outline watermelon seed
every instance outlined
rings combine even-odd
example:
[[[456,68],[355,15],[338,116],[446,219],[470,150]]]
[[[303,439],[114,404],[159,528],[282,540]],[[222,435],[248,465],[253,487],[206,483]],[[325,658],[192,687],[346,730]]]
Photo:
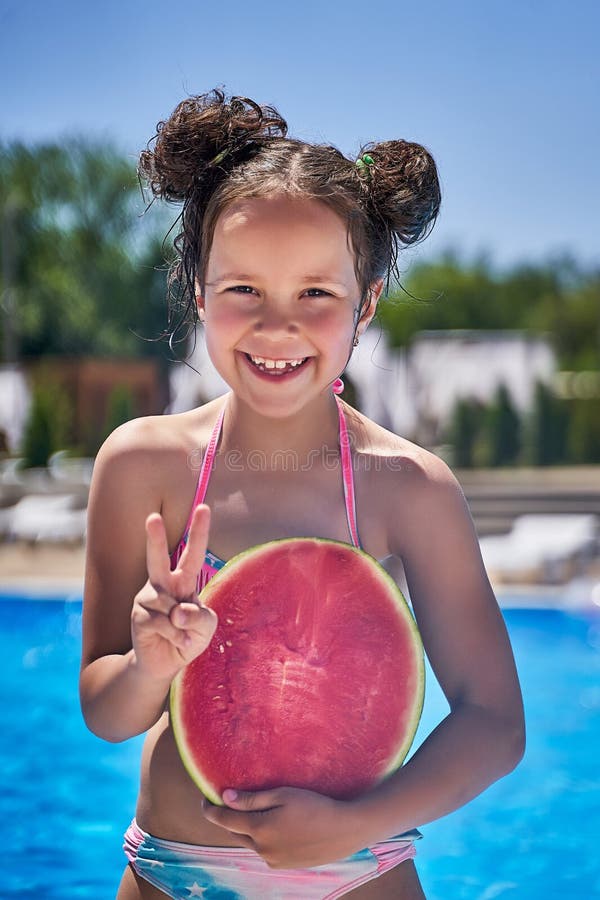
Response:
[[[220,653],[224,653],[225,651],[225,649],[223,645],[219,645],[219,651]]]
[[[226,640],[226,642],[225,642],[228,647],[232,647],[232,642],[230,640]]]

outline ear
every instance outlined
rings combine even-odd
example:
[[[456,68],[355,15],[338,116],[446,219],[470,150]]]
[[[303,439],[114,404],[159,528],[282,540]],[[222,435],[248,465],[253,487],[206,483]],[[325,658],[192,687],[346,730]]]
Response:
[[[357,336],[362,335],[370,323],[376,312],[377,306],[384,287],[384,278],[378,278],[370,286],[368,290],[368,300],[363,311],[357,327]]]

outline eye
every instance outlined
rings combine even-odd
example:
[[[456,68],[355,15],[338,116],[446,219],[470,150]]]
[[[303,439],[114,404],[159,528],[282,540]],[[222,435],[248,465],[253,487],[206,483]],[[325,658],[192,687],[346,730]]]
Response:
[[[251,293],[255,290],[253,288],[247,285],[236,285],[229,288],[227,290],[239,293]]]
[[[328,292],[321,289],[317,289],[311,288],[313,289],[308,289],[306,293],[310,295],[315,297],[324,296],[330,296],[332,295]]]

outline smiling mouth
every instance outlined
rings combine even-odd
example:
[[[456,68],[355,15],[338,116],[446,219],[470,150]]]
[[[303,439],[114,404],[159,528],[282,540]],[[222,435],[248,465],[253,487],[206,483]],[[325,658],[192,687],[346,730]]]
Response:
[[[275,378],[282,375],[287,375],[291,372],[295,372],[302,368],[310,358],[309,356],[301,357],[297,359],[288,360],[282,359],[266,359],[263,357],[252,356],[248,353],[243,353],[250,364],[252,366],[260,372],[263,372],[267,375],[271,375]]]

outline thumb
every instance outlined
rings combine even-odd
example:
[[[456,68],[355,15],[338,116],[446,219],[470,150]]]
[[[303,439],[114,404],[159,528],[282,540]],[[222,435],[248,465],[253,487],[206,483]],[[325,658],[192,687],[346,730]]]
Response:
[[[279,805],[276,791],[270,790],[252,792],[227,789],[223,793],[222,798],[225,804],[229,807],[234,809],[252,811],[257,811],[269,809]]]

